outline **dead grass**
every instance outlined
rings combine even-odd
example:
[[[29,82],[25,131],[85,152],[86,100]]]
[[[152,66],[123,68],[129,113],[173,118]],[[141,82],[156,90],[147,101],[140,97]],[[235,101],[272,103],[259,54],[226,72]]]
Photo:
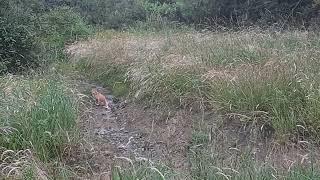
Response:
[[[27,149],[18,151],[8,150],[3,149],[2,151],[1,149],[0,170],[1,170],[0,177],[6,178],[8,179],[12,178],[17,179],[33,179],[46,180],[49,178],[48,173],[47,175],[48,170],[45,165],[38,160],[37,159],[34,155],[31,150]]]

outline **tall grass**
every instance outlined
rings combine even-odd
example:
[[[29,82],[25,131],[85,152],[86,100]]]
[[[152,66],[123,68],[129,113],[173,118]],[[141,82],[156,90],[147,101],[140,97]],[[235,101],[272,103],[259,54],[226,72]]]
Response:
[[[189,158],[191,166],[191,173],[192,179],[214,179],[245,180],[250,179],[254,180],[267,179],[295,180],[306,179],[320,179],[320,168],[316,161],[311,160],[311,163],[301,164],[295,161],[292,165],[288,167],[290,169],[276,167],[272,165],[272,162],[262,162],[256,159],[254,152],[250,151],[250,148],[244,151],[240,151],[235,148],[233,149],[218,143],[222,140],[215,137],[210,137],[210,132],[202,131],[195,131],[193,135],[192,142],[190,146]],[[274,164],[277,166],[280,164]]]
[[[211,85],[213,90],[209,95],[214,101],[219,103],[224,107],[227,112],[235,112],[249,117],[249,120],[256,121],[262,126],[265,123],[272,126],[276,131],[276,135],[287,135],[298,132],[298,128],[297,125],[306,126],[303,123],[303,112],[306,111],[307,105],[307,90],[302,87],[301,83],[298,82],[293,73],[288,73],[285,69],[290,67],[275,68],[273,67],[267,70],[259,68],[250,72],[252,70],[247,70],[244,75],[240,75],[238,80],[231,82],[217,81]],[[262,113],[266,116],[261,116]]]
[[[208,97],[214,102],[218,102],[228,113],[237,113],[248,116],[250,120],[258,121],[261,124],[267,124],[274,128],[276,135],[280,140],[284,141],[288,140],[288,137],[294,134],[299,135],[313,136],[315,141],[319,134],[316,133],[318,118],[313,115],[318,111],[314,109],[318,101],[316,95],[319,89],[317,77],[313,75],[320,72],[318,67],[318,61],[314,60],[320,55],[317,51],[317,35],[312,33],[309,35],[295,32],[293,33],[277,35],[277,39],[266,39],[266,42],[261,41],[258,49],[262,49],[267,54],[268,60],[255,64],[245,64],[231,69],[228,73],[233,74],[233,79],[225,80],[215,80],[211,82],[212,91]],[[261,112],[267,115],[262,118],[258,116]]]
[[[7,76],[1,77],[0,82],[1,89],[0,112],[0,124],[1,130],[0,143],[2,147],[12,150],[20,150],[29,149],[39,158],[44,162],[48,162],[60,156],[66,143],[70,142],[75,130],[75,126],[78,110],[77,101],[72,92],[64,83],[59,75],[53,74],[47,75],[35,75],[22,77],[20,76]]]

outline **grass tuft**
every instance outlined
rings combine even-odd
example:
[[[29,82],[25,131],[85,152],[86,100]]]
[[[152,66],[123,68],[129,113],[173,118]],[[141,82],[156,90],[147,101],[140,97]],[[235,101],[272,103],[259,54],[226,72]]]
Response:
[[[294,163],[286,169],[273,167],[271,162],[267,162],[263,163],[255,158],[256,156],[250,151],[240,151],[237,149],[232,149],[226,150],[224,146],[219,145],[218,141],[221,141],[216,137],[212,141],[204,140],[204,138],[208,132],[203,131],[199,131],[194,133],[188,157],[191,165],[191,178],[196,180],[199,179],[225,179],[234,180],[257,179],[279,179],[284,180],[288,179],[292,180],[309,179],[316,179],[320,178],[319,170],[319,166],[315,163],[301,164],[297,162]]]
[[[77,101],[72,92],[64,83],[59,75],[37,75],[35,76],[20,77],[16,76],[6,76],[1,78],[0,83],[1,88],[0,113],[0,125],[1,129],[0,144],[7,149],[15,150],[28,149],[32,149],[41,160],[47,162],[55,158],[59,157],[64,145],[69,142],[75,130],[75,125],[77,117],[78,109]]]
[[[168,167],[164,166],[160,164],[155,164],[147,159],[143,160],[132,160],[128,158],[124,157],[119,157],[118,159],[123,161],[121,166],[114,166],[112,169],[112,179],[118,180],[144,179],[150,179],[159,180],[174,179],[179,176],[173,171],[173,170]]]

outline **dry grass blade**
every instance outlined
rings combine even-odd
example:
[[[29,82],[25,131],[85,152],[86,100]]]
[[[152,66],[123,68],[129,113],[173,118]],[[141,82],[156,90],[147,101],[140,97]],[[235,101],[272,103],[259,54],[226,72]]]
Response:
[[[22,176],[22,174],[25,168],[27,168],[31,166],[33,162],[33,158],[30,152],[32,151],[28,150],[29,149],[21,151],[23,150],[17,152],[10,150],[6,150],[2,152],[1,157],[0,165],[1,173],[2,173],[1,176],[12,177],[18,177]]]

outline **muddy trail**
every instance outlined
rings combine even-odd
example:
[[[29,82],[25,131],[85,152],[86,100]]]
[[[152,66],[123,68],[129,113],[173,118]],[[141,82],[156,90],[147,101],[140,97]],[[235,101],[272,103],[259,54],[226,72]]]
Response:
[[[94,101],[89,92],[95,87],[101,92],[109,97],[113,96],[108,89],[87,81],[83,78],[78,78],[74,80],[78,93],[82,98],[81,116],[79,124],[80,133],[83,140],[80,147],[73,148],[75,152],[70,153],[67,162],[67,164],[77,170],[79,175],[87,177],[84,179],[110,179],[111,168],[120,163],[127,163],[126,158],[136,162],[142,161],[147,162],[151,165],[159,162],[182,173],[187,172],[188,168],[187,151],[187,147],[190,141],[192,128],[190,123],[192,116],[187,112],[182,110],[171,112],[147,107],[143,105],[113,98],[112,103],[114,107],[112,111],[107,110],[103,107],[95,105]]]

